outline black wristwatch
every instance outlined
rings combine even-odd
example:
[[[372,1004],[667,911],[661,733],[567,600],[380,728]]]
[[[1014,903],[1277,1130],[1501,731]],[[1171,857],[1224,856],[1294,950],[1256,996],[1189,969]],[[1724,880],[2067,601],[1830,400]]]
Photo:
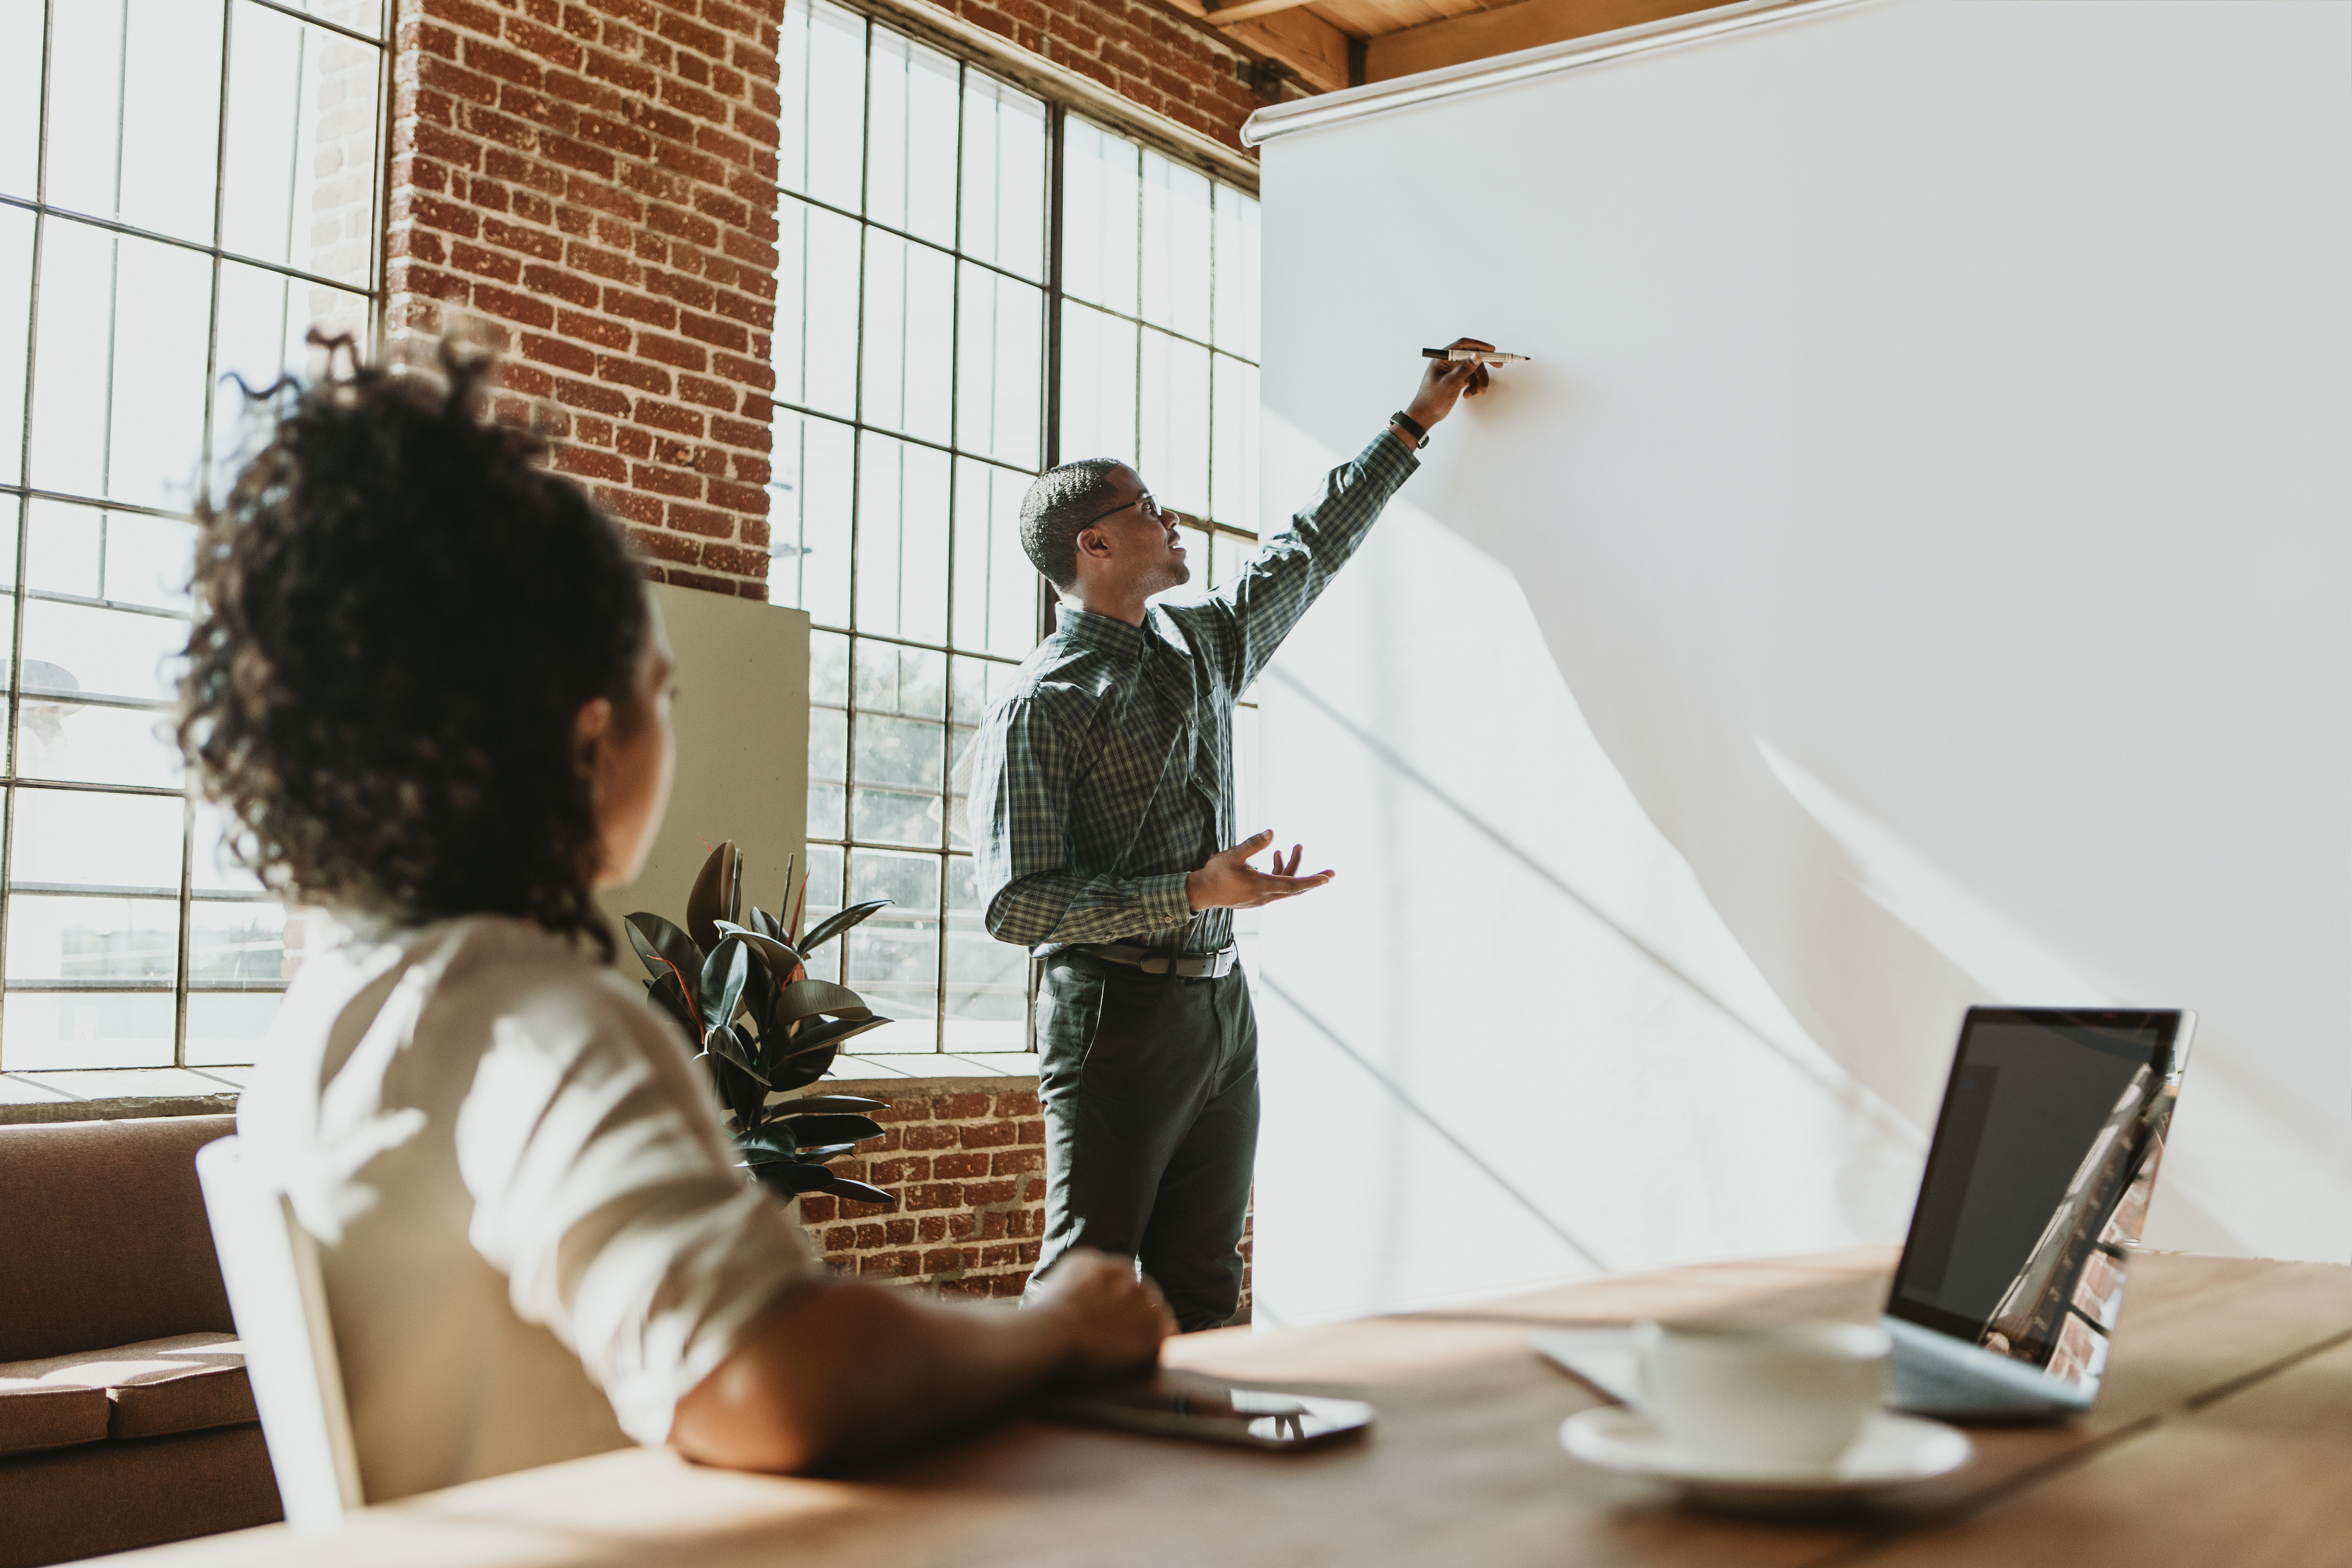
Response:
[[[1391,415],[1391,424],[1409,432],[1413,438],[1416,449],[1424,448],[1430,443],[1427,429],[1406,413],[1400,411]]]

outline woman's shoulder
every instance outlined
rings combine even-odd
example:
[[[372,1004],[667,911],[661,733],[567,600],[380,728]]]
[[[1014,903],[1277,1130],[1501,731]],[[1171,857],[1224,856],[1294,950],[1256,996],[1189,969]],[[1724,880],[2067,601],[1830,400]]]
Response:
[[[666,1026],[626,981],[565,942],[528,921],[501,915],[476,915],[450,921],[419,933],[420,951],[415,959],[435,969],[426,1010],[444,1029],[457,1024],[458,1033],[519,1026],[554,1037],[625,1038],[641,1046],[664,1042],[676,1030]]]

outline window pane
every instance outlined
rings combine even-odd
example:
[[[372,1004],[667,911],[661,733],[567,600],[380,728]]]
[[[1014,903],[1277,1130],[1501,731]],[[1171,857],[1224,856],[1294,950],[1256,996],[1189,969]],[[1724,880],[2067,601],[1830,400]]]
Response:
[[[847,626],[850,614],[850,546],[854,487],[854,432],[848,425],[779,412],[774,420],[773,479],[768,488],[771,495],[769,595],[771,602],[805,609],[819,625]]]
[[[35,195],[44,0],[0,0],[0,192],[29,198]]]
[[[861,412],[867,422],[944,445],[950,437],[954,277],[952,261],[947,253],[870,228],[866,231]]]
[[[1140,299],[1139,315],[1147,321],[1202,341],[1209,336],[1212,286],[1211,254],[1211,181],[1154,153],[1143,153]]]
[[[854,902],[887,897],[894,904],[848,933],[845,984],[856,990],[877,1013],[895,1021],[860,1037],[857,1047],[864,1051],[929,1051],[936,1048],[940,944],[938,914],[940,856],[854,849],[850,855],[850,897]]]
[[[15,794],[11,887],[92,888],[141,891],[176,897],[181,879],[183,802],[179,798],[19,788]]]
[[[812,844],[809,848],[803,907],[797,929],[803,933],[843,906],[844,852],[841,848]],[[811,977],[839,982],[843,941],[836,938],[808,957],[807,971]]]
[[[952,58],[879,27],[872,35],[870,99],[867,112],[866,215],[873,220],[945,246],[955,242],[960,67]]]
[[[71,782],[165,787],[179,787],[184,773],[176,744],[167,741],[170,715],[155,710],[114,708],[26,695],[21,700],[18,721],[18,772],[26,777]],[[29,668],[28,686],[45,673]]]
[[[1042,464],[1043,291],[969,263],[961,265],[960,285],[957,441],[961,448],[1035,471]]]
[[[1212,469],[1213,486],[1210,513],[1217,521],[1254,531],[1258,529],[1258,370],[1223,354],[1213,355],[1214,429]]]
[[[1221,348],[1253,362],[1259,357],[1259,202],[1230,186],[1218,184],[1215,191],[1215,256],[1214,342]]]
[[[855,221],[788,197],[781,197],[776,327],[772,351],[779,400],[850,417],[856,414],[858,354],[856,302],[859,297],[859,229]]]
[[[85,694],[158,701],[171,700],[188,638],[188,623],[162,616],[107,610],[34,599],[24,605],[26,685],[69,697]]]
[[[244,388],[264,392],[284,374],[316,374],[325,357],[305,341],[313,328],[329,336],[346,334],[363,344],[369,339],[368,300],[365,295],[295,279],[236,262],[222,263],[219,318],[215,364],[220,376],[237,378],[215,383],[214,412],[214,493],[223,494],[246,458],[270,437],[267,405],[248,403]]]
[[[971,839],[966,801],[971,783],[970,750],[980,722],[1010,693],[1017,675],[1016,665],[960,657],[952,662],[953,702],[950,731],[950,795],[947,815],[950,847],[970,848]]]
[[[819,631],[812,633],[811,701],[823,705],[844,707],[847,701],[848,657],[850,637],[837,634]]]
[[[837,207],[857,209],[862,184],[866,65],[866,22],[861,16],[822,0],[786,8],[781,36],[781,91],[784,108],[781,118],[780,182],[784,187]]]
[[[185,1060],[189,1067],[249,1065],[257,1060],[259,1047],[282,1003],[282,992],[192,993],[187,999]]]
[[[961,648],[1021,657],[1035,645],[1040,578],[1021,547],[1018,510],[1032,476],[967,459],[958,459],[953,597],[953,644]]]
[[[16,484],[21,478],[26,352],[31,314],[32,248],[35,221],[31,214],[14,208],[0,208],[0,484]],[[5,114],[5,85],[0,82],[0,114]],[[6,132],[0,130],[0,147],[5,147]],[[8,69],[4,60],[0,60],[0,74]]]
[[[961,248],[965,254],[1039,281],[1045,279],[1046,118],[1044,102],[975,71],[968,71],[965,78]]]
[[[38,982],[173,981],[176,977],[178,909],[176,900],[44,896],[21,893],[9,900],[6,978],[10,983]]]
[[[62,1070],[172,1066],[173,994],[166,988],[149,992],[79,994],[10,992],[5,1000],[5,1032],[0,1039],[0,1068],[11,1071]]]
[[[194,837],[191,862],[191,887],[199,897],[209,892],[250,893],[263,890],[259,879],[237,862],[223,841],[229,819],[217,807],[200,799],[194,803]]]
[[[76,4],[55,6],[52,41],[47,199],[59,206],[205,243],[212,239],[222,16],[219,6],[178,0],[127,0],[127,5]]]
[[[1064,288],[1067,294],[1125,314],[1136,312],[1140,148],[1075,116],[1066,116],[1064,133]]]
[[[946,659],[941,654],[860,639],[854,646],[856,705],[861,713],[877,713],[936,721],[946,717]]]
[[[810,837],[845,837],[846,713],[839,709],[812,708],[810,721],[810,771],[807,832]]]
[[[199,254],[52,218],[46,226],[41,269],[38,354],[32,415],[33,482],[47,488],[168,507],[184,507],[192,497],[203,415],[211,286],[210,262]]]
[[[257,984],[276,987],[282,980],[286,908],[274,900],[237,901],[233,902],[199,900],[191,905],[190,984]]]
[[[986,932],[978,906],[972,861],[959,855],[948,860],[947,992],[942,1048],[954,1051],[1016,1051],[1025,1048],[1028,965],[1024,948],[995,940]]]
[[[188,582],[193,563],[194,525],[181,521],[106,510],[37,498],[30,502],[26,556],[28,585],[34,589],[184,612],[189,607]]]
[[[1065,463],[1089,458],[1108,458],[1132,462],[1137,451],[1136,422],[1137,327],[1075,303],[1064,303],[1059,460]]]
[[[231,250],[364,287],[369,280],[372,260],[378,51],[301,24],[268,8],[240,0],[234,12],[222,244]]]
[[[949,561],[949,459],[946,454],[868,433],[863,440],[859,501],[856,627],[861,630],[933,643],[945,642]]]
[[[1142,333],[1140,362],[1140,397],[1136,467],[1162,504],[1191,516],[1207,516],[1209,502],[1209,355],[1206,350],[1147,328]]]

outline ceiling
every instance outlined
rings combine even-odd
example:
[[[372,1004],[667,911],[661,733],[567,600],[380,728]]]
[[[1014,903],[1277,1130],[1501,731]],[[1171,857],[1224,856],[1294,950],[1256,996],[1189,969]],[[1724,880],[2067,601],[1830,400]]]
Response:
[[[1291,68],[1297,86],[1317,92],[1381,80],[1708,8],[1722,0],[1232,0],[1218,5],[1204,0],[1167,0],[1170,5],[1226,34],[1244,47]]]

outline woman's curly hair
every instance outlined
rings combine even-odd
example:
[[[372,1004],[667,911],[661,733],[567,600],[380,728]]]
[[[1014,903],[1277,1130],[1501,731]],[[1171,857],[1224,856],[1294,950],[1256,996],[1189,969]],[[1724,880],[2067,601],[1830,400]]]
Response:
[[[412,924],[478,911],[520,916],[610,955],[613,943],[590,894],[601,855],[588,756],[573,736],[576,712],[593,698],[611,699],[624,726],[636,719],[635,686],[650,624],[643,580],[620,531],[576,486],[533,465],[539,443],[476,413],[486,367],[443,348],[444,388],[421,376],[356,366],[309,386],[288,381],[257,397],[276,415],[270,441],[241,469],[226,501],[199,509],[194,621],[180,696],[177,736],[206,794],[233,816],[232,850],[282,895]]]

